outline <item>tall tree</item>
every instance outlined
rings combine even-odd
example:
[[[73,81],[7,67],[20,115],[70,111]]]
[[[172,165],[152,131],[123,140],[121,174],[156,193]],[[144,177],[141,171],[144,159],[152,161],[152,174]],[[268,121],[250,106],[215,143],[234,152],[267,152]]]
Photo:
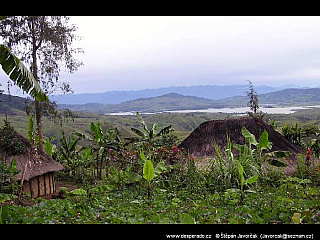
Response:
[[[20,56],[22,61],[29,67],[34,77],[46,94],[50,95],[60,87],[65,92],[71,91],[69,83],[59,81],[60,71],[63,66],[69,73],[75,72],[83,63],[74,58],[74,54],[84,51],[79,48],[72,48],[71,44],[79,38],[75,34],[76,26],[69,23],[69,17],[55,16],[15,16],[13,17],[7,17],[1,20],[0,29],[0,36],[5,41],[5,45],[9,47],[14,53]],[[43,104],[35,97],[35,109],[36,123],[38,127],[38,132],[40,140],[40,149],[43,150],[43,144],[41,143],[43,138],[42,125],[42,113],[41,108]]]
[[[246,80],[249,82],[249,92],[246,92],[248,97],[249,97],[249,102],[248,100],[247,106],[250,108],[251,112],[248,112],[249,116],[253,116],[257,115],[259,107],[258,102],[258,96],[256,91],[254,90],[252,82],[250,80]]]

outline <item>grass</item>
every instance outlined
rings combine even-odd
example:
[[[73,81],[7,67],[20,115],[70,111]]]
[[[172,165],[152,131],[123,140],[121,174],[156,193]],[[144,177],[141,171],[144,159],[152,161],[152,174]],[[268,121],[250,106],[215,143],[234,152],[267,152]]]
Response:
[[[74,130],[84,133],[89,131],[90,123],[99,121],[109,127],[114,128],[118,128],[123,138],[133,136],[130,127],[139,128],[140,126],[136,116],[120,116],[102,115],[85,112],[75,112],[79,116],[74,119],[74,123],[71,119],[62,123],[62,128],[59,123],[55,123],[43,116],[43,127],[44,135],[48,137],[53,136],[59,137],[62,130],[67,134],[71,133]],[[172,125],[175,130],[175,133],[178,137],[180,142],[184,139],[197,127],[202,123],[208,121],[237,117],[236,115],[219,113],[188,113],[184,114],[170,113],[162,113],[164,114],[142,115],[146,123],[150,128],[155,121],[161,129],[164,126]],[[301,125],[309,125],[320,126],[320,108],[314,108],[316,109],[300,110],[292,114],[275,114],[273,115],[267,114],[264,120],[276,118],[279,130],[284,124],[294,125],[297,121]],[[24,136],[27,137],[28,118],[24,112],[18,110],[17,115],[11,115],[7,117],[13,127]],[[0,114],[0,125],[5,118],[5,114]]]
[[[137,128],[141,128],[136,116],[117,116],[103,115],[79,112],[78,117],[73,120],[64,121],[61,127],[60,123],[56,123],[43,116],[43,132],[46,137],[56,136],[59,140],[61,131],[64,131],[68,135],[74,130],[83,133],[89,133],[90,125],[91,122],[100,122],[105,126],[112,128],[118,128],[122,138],[134,136],[131,130],[131,127]],[[151,127],[154,122],[158,123],[159,128],[170,125],[175,129],[174,133],[178,136],[179,142],[186,138],[197,126],[206,121],[214,119],[223,119],[223,115],[217,114],[218,115],[204,114],[171,114],[142,115],[148,127]],[[9,121],[15,130],[27,138],[28,120],[30,119],[24,114],[22,113],[18,115],[11,115],[7,117]],[[6,117],[4,114],[0,114],[0,125]]]

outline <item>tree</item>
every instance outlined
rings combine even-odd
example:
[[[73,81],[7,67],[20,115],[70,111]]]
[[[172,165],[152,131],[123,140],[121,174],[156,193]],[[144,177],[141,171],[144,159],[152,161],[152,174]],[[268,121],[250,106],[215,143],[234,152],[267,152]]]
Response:
[[[247,106],[250,108],[251,112],[248,112],[249,116],[252,116],[257,115],[259,107],[258,102],[258,96],[256,91],[254,90],[252,82],[250,80],[246,80],[249,82],[249,87],[250,91],[248,92],[246,92],[248,97],[249,97],[249,102],[248,100]]]
[[[69,83],[59,81],[60,70],[62,66],[70,73],[75,72],[83,63],[75,59],[73,54],[83,52],[80,48],[71,48],[72,43],[78,38],[74,33],[77,28],[73,25],[68,25],[69,17],[55,16],[20,16],[18,17],[7,17],[1,18],[0,32],[0,36],[5,41],[5,45],[15,53],[21,57],[21,59],[30,69],[34,78],[48,95],[60,88],[65,92],[71,91]],[[41,116],[42,118],[41,103],[39,99],[35,98],[35,109],[36,123],[38,127],[38,132],[40,140],[40,149],[43,150],[43,146],[42,141],[43,137]]]

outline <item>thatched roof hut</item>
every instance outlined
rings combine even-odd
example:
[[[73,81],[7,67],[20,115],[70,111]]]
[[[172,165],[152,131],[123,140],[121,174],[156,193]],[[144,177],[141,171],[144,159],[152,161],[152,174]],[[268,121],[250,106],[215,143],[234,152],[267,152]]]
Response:
[[[245,144],[245,139],[242,135],[241,131],[242,127],[245,127],[256,137],[257,141],[265,129],[268,133],[269,137],[269,141],[273,143],[271,151],[291,151],[295,155],[304,151],[287,140],[278,132],[262,120],[260,118],[252,117],[243,117],[235,119],[219,120],[208,121],[203,123],[190,134],[180,145],[180,146],[188,151],[191,155],[201,157],[211,157],[215,155],[215,150],[213,146],[213,142],[217,143],[221,150],[227,146],[227,135],[229,135],[231,141],[238,144]],[[287,160],[291,171],[295,164],[295,162],[292,158]]]
[[[302,152],[302,150],[287,140],[278,132],[259,118],[253,117],[243,117],[235,119],[219,120],[208,121],[203,123],[190,134],[179,146],[188,150],[192,155],[199,156],[211,156],[215,154],[215,151],[212,143],[214,142],[218,144],[221,148],[225,147],[227,143],[227,135],[229,135],[232,142],[239,144],[245,144],[245,139],[242,135],[241,131],[242,127],[245,127],[256,137],[257,141],[265,129],[268,133],[269,137],[269,141],[273,143],[272,151],[290,151],[294,153]]]
[[[55,192],[55,186],[54,173],[63,169],[62,165],[54,160],[49,156],[42,151],[33,150],[28,140],[19,134],[17,134],[17,138],[21,141],[24,146],[26,147],[24,152],[20,154],[14,155],[8,155],[4,150],[0,148],[2,159],[6,161],[9,165],[14,158],[17,164],[17,169],[20,171],[17,175],[17,180],[23,184],[23,191],[27,192],[33,197],[37,197],[51,194]]]

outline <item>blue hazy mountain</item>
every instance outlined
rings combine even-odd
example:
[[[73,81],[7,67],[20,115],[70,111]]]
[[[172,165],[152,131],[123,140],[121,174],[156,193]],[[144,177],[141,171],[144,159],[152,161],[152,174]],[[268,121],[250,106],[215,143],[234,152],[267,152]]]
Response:
[[[186,96],[191,96],[209,99],[212,100],[217,100],[230,97],[239,96],[245,96],[248,90],[248,85],[227,85],[223,86],[213,85],[201,85],[197,86],[174,86],[163,88],[153,89],[149,89],[134,91],[110,91],[102,93],[89,93],[75,94],[55,95],[50,97],[51,101],[55,101],[59,104],[85,104],[89,103],[112,104],[118,104],[124,102],[142,98],[156,97],[171,93],[175,93],[180,94]],[[274,87],[263,85],[258,86],[253,86],[258,94],[263,94],[280,90],[287,88],[300,87],[291,85],[290,86]]]

